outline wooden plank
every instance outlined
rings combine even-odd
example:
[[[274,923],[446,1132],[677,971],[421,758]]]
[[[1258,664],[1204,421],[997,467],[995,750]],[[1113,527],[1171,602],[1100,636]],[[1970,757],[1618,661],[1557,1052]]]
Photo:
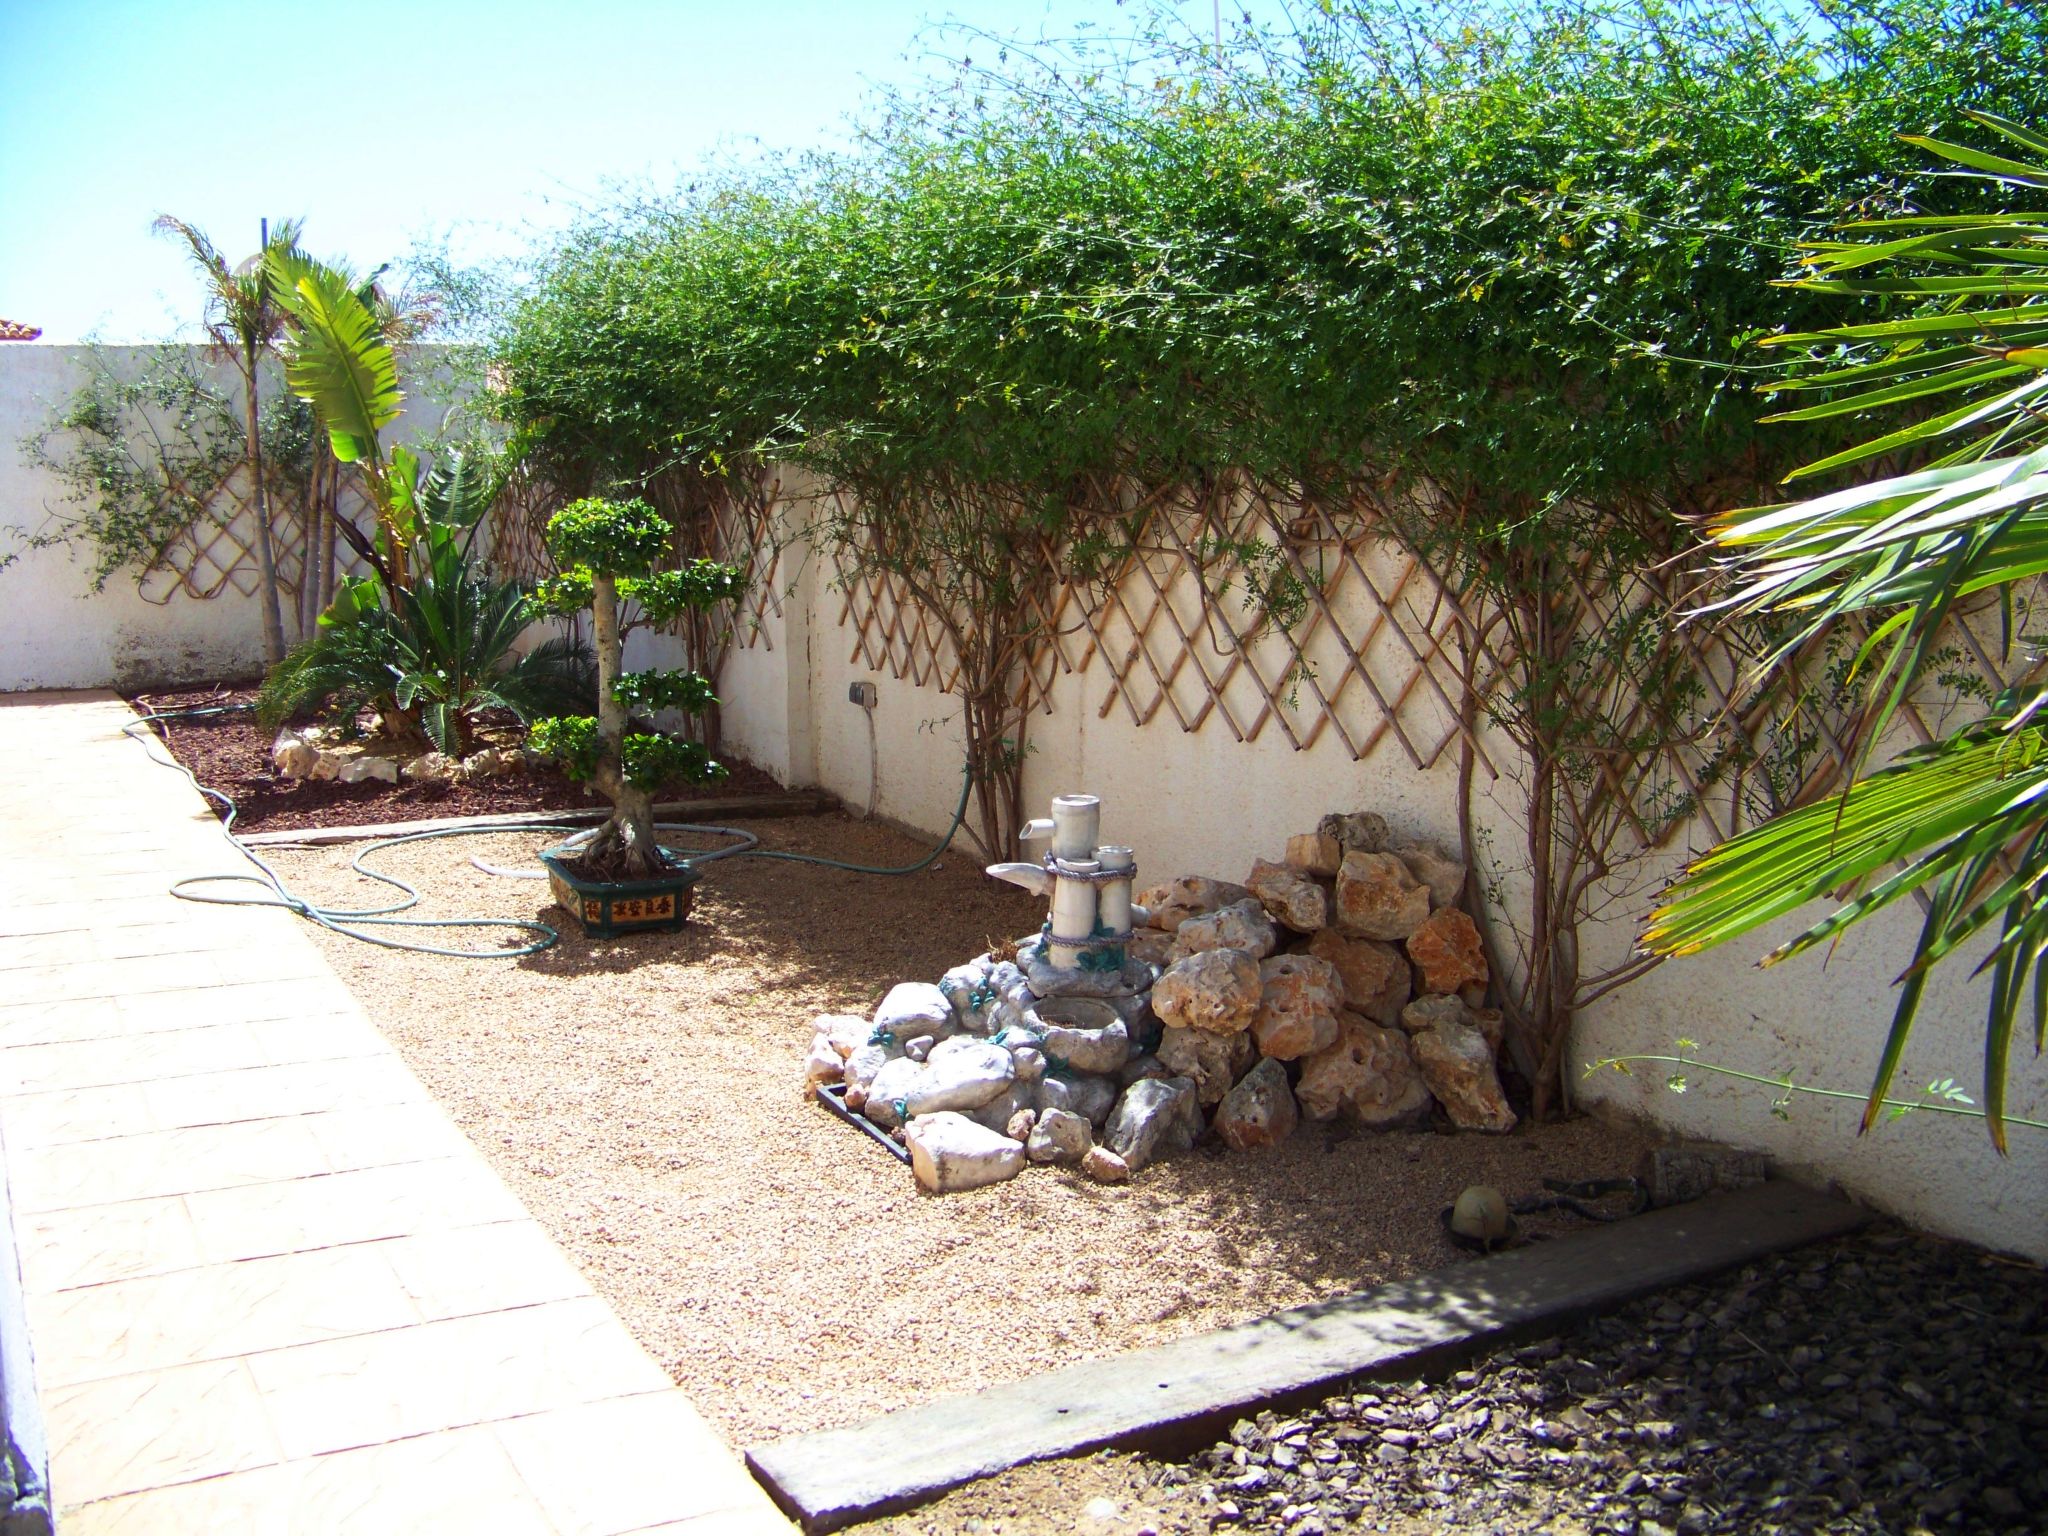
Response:
[[[251,846],[320,846],[400,836],[423,832],[501,826],[510,832],[524,828],[596,823],[610,814],[609,807],[427,819],[382,824],[309,828],[240,834],[240,840]],[[658,819],[711,823],[723,819],[765,818],[829,813],[840,808],[836,797],[820,790],[774,794],[735,795],[658,804],[653,808]]]
[[[999,1388],[904,1409],[848,1428],[796,1435],[747,1452],[748,1465],[784,1510],[812,1532],[826,1532],[906,1508],[1020,1463],[1113,1447],[1176,1451],[1208,1442],[1247,1412],[1326,1394],[1341,1382],[1365,1375],[1410,1374],[1509,1337],[1545,1331],[1665,1286],[1692,1281],[1774,1252],[1849,1232],[1863,1223],[1866,1213],[1844,1201],[1781,1181],[1639,1217],[1199,1336],[1075,1366]]]

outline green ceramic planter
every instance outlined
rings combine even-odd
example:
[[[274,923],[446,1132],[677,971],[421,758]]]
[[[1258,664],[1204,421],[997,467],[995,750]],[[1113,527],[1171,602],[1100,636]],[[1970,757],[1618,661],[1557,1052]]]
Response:
[[[645,932],[681,930],[687,920],[699,871],[672,850],[660,850],[672,866],[668,872],[648,879],[616,882],[586,879],[570,867],[573,851],[561,846],[540,853],[556,902],[579,919],[587,938],[610,938]]]

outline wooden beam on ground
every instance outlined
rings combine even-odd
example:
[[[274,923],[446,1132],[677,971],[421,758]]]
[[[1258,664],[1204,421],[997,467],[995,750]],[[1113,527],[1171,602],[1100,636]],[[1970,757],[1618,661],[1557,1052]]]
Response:
[[[1211,1441],[1248,1412],[1319,1397],[1360,1376],[1411,1375],[1510,1338],[1545,1332],[1663,1287],[1697,1280],[1772,1253],[1853,1231],[1867,1219],[1861,1208],[1792,1183],[1781,1181],[1637,1217],[1322,1303],[1291,1309],[1230,1328],[1071,1367],[1013,1384],[904,1409],[848,1428],[797,1435],[748,1451],[747,1463],[780,1506],[811,1532],[827,1532],[914,1506],[953,1488],[1025,1462],[1082,1454],[1107,1447],[1180,1452]]]
[[[595,824],[611,814],[609,807],[426,819],[371,825],[316,827],[240,834],[241,840],[251,846],[322,846],[428,832],[492,826],[514,831],[527,827]],[[697,823],[829,813],[840,808],[836,797],[819,790],[772,794],[735,795],[657,804],[653,810],[659,820],[686,820]]]

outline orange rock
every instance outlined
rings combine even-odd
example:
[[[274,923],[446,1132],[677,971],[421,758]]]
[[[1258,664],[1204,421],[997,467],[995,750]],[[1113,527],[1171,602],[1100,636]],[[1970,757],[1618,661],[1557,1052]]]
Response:
[[[1412,994],[1412,969],[1406,956],[1397,946],[1377,940],[1349,938],[1327,929],[1314,935],[1306,952],[1333,965],[1341,978],[1345,1006],[1384,1026],[1395,1023]]]
[[[1464,911],[1448,908],[1433,915],[1415,929],[1407,939],[1407,953],[1420,972],[1422,989],[1426,993],[1454,993],[1467,986],[1484,986],[1490,977],[1480,936],[1472,919]]]

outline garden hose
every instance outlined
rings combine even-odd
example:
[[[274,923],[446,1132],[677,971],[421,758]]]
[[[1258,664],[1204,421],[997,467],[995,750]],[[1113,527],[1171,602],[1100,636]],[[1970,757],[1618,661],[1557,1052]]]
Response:
[[[362,861],[382,849],[434,837],[517,830],[570,832],[570,827],[472,827],[415,832],[372,842],[353,857],[349,867],[358,874],[398,889],[402,898],[381,906],[354,909],[327,908],[292,893],[279,874],[232,831],[238,809],[231,796],[199,782],[189,768],[157,750],[138,733],[158,721],[244,712],[254,707],[245,703],[169,711],[150,711],[123,728],[123,733],[142,744],[151,761],[182,773],[202,796],[224,807],[221,830],[228,843],[258,872],[194,876],[174,882],[169,892],[178,899],[209,904],[282,907],[333,932],[384,948],[453,958],[502,959],[526,957],[552,946],[560,936],[552,926],[534,919],[407,918],[394,915],[419,904],[420,892],[402,879],[365,867]],[[484,950],[457,949],[356,931],[362,926],[515,929],[535,934],[534,940],[518,946]],[[201,893],[191,888],[211,884],[258,885],[266,894],[234,896]]]
[[[445,837],[513,832],[572,834],[589,829],[566,825],[488,823],[407,833],[370,842],[350,860],[350,871],[398,890],[401,898],[384,905],[353,909],[325,907],[293,893],[279,874],[232,831],[239,809],[230,795],[200,782],[191,770],[138,734],[159,721],[249,712],[253,704],[238,703],[167,711],[146,711],[122,732],[142,744],[151,761],[182,773],[198,793],[223,807],[222,835],[257,872],[194,876],[174,882],[169,892],[178,899],[213,904],[281,907],[338,934],[393,950],[464,959],[511,959],[538,953],[559,941],[557,929],[534,918],[408,918],[395,915],[420,904],[420,890],[400,878],[366,867],[363,861],[382,850],[402,844]],[[820,856],[759,848],[757,836],[739,829],[705,824],[659,823],[656,831],[712,834],[747,839],[730,847],[691,853],[689,862],[696,866],[736,855],[805,863],[861,874],[907,877],[935,864],[964,823],[972,788],[971,774],[963,764],[963,788],[951,824],[935,846],[918,862],[898,867],[863,865]],[[357,931],[366,926],[408,928],[462,928],[517,929],[536,935],[530,942],[488,950],[459,949]],[[265,894],[237,896],[198,893],[193,887],[216,884],[255,885]],[[471,863],[489,873],[514,878],[546,878],[541,872],[503,869],[472,858]]]

